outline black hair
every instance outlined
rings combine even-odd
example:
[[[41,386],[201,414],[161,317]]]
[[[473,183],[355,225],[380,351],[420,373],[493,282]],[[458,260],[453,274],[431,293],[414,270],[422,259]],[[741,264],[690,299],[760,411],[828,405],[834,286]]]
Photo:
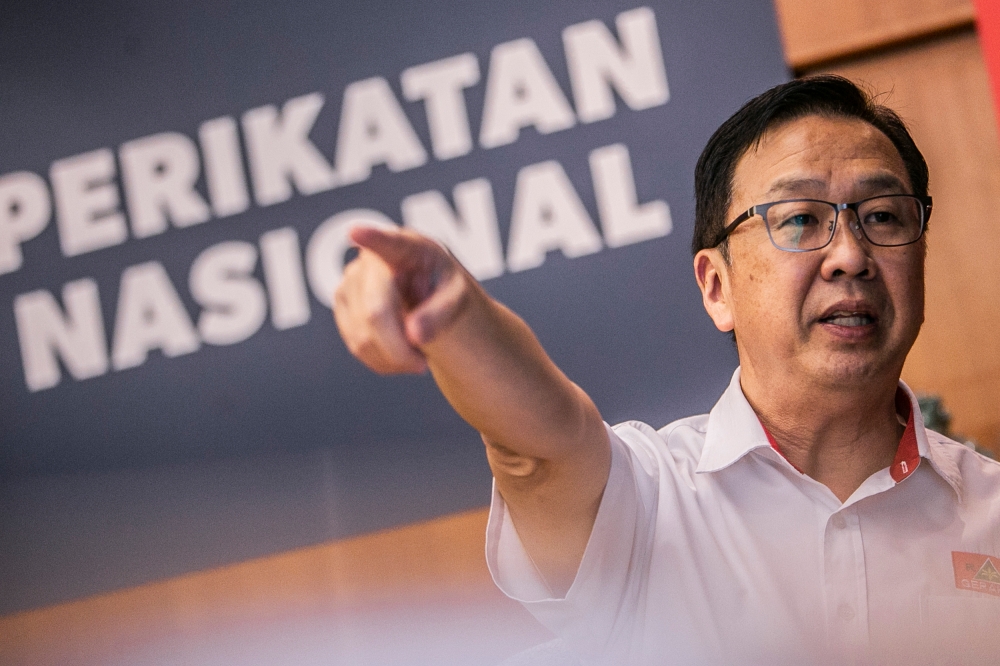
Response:
[[[876,101],[873,96],[846,78],[834,75],[822,75],[798,79],[772,88],[749,101],[719,127],[709,140],[698,161],[695,172],[696,209],[692,253],[716,246],[719,234],[729,221],[726,217],[731,203],[734,172],[738,162],[748,150],[759,142],[768,129],[780,123],[809,115],[856,118],[866,122],[885,134],[898,150],[907,171],[914,195],[923,196],[927,194],[929,177],[926,163],[901,118],[892,110]],[[724,242],[721,250],[729,261]]]

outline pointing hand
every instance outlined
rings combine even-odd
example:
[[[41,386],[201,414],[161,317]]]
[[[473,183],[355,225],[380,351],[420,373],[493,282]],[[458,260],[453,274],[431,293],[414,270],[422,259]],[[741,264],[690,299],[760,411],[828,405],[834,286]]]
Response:
[[[371,369],[381,374],[420,373],[426,370],[427,364],[422,348],[450,325],[461,312],[475,286],[474,280],[448,252],[437,243],[412,231],[400,229],[355,228],[349,237],[360,249],[359,256],[345,268],[344,277],[334,296],[334,316],[342,337],[350,352]]]

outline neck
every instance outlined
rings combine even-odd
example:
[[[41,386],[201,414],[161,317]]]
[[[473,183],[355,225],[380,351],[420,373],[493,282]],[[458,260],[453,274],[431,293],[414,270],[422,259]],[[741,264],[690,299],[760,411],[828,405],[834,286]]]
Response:
[[[888,377],[882,381],[866,381],[856,386],[816,387],[816,383],[797,382],[787,377],[774,378],[768,382],[752,371],[741,371],[741,388],[764,426],[772,436],[783,454],[797,469],[828,487],[841,502],[846,501],[868,477],[892,464],[904,429],[896,416],[895,397],[899,378]]]

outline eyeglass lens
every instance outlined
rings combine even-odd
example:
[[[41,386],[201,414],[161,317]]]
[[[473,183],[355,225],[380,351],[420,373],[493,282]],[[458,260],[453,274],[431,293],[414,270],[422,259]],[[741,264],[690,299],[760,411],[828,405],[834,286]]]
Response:
[[[817,249],[829,243],[835,231],[835,222],[838,212],[833,204],[819,201],[802,200],[798,201],[781,201],[773,203],[766,212],[766,222],[773,242],[779,247],[791,250],[804,250]],[[923,205],[916,197],[894,195],[873,198],[860,203],[857,208],[858,217],[864,234],[872,244],[885,246],[903,245],[916,241],[922,232],[924,212]],[[853,211],[843,211],[848,217],[842,223],[852,223]]]

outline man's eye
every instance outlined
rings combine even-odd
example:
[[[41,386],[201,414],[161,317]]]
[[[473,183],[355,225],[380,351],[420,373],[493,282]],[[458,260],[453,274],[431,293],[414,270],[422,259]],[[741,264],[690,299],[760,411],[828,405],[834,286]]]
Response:
[[[819,224],[818,219],[814,215],[807,213],[801,213],[794,215],[788,216],[782,219],[778,225],[778,228],[790,228],[814,226]]]
[[[868,214],[865,217],[864,223],[868,226],[882,226],[899,224],[899,219],[894,213],[887,211],[876,211]]]

